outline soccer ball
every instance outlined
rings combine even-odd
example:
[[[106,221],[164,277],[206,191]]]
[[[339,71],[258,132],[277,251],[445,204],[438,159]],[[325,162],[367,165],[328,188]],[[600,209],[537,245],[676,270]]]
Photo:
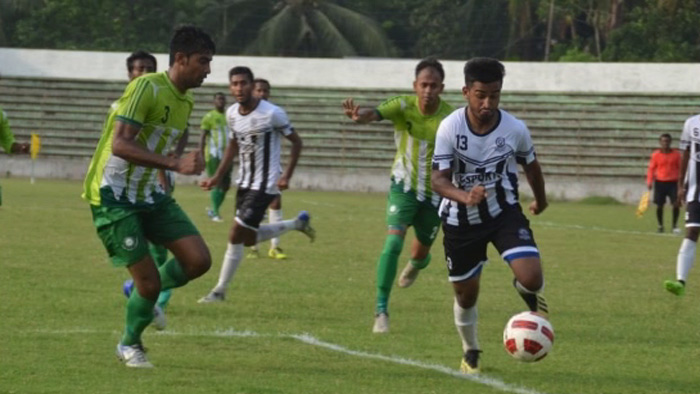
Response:
[[[554,335],[553,327],[547,319],[538,313],[527,311],[514,315],[507,323],[504,330],[504,345],[507,352],[519,361],[530,362],[538,361],[545,357],[553,347]]]

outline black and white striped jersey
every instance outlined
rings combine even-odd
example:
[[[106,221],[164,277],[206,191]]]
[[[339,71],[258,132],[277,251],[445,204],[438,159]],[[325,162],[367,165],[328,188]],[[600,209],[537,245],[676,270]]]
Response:
[[[499,120],[490,131],[483,135],[475,134],[469,126],[465,108],[459,108],[443,120],[438,128],[433,163],[433,170],[452,169],[453,185],[468,192],[476,185],[484,185],[488,196],[478,205],[471,207],[443,198],[439,210],[441,217],[446,224],[456,226],[468,226],[487,222],[497,217],[506,207],[518,204],[518,189],[517,164],[528,164],[535,160],[535,153],[528,128],[524,123],[504,110],[499,110]]]
[[[235,139],[239,149],[239,169],[236,182],[239,188],[258,190],[271,194],[279,194],[277,184],[281,171],[280,157],[281,153],[281,138],[291,134],[293,130],[286,113],[279,107],[264,100],[260,100],[257,107],[250,113],[242,116],[239,111],[240,106],[237,102],[227,110],[226,116],[229,129],[229,139]]]
[[[685,177],[686,195],[685,200],[688,202],[700,202],[700,115],[696,115],[689,118],[685,121],[680,141],[680,147],[681,151],[689,150],[689,159]]]

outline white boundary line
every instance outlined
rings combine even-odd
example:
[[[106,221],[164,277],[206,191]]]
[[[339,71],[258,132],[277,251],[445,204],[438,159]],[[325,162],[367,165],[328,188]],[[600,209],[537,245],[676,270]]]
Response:
[[[349,349],[340,345],[322,341],[307,333],[301,334],[262,334],[251,330],[240,331],[230,328],[224,330],[183,332],[171,331],[164,331],[156,333],[156,335],[175,336],[218,337],[254,337],[291,338],[306,344],[361,358],[371,359],[411,366],[423,369],[439,372],[453,377],[467,380],[484,385],[503,392],[519,394],[546,394],[546,393],[510,384],[495,378],[483,375],[466,375],[457,370],[437,364],[425,363],[420,361],[394,356],[388,356],[376,353],[371,353]],[[120,334],[116,331],[103,331],[80,328],[61,330],[35,330],[30,332],[42,334],[57,335],[88,334]]]
[[[580,230],[604,232],[625,234],[667,237],[672,237],[681,239],[683,235],[668,233],[660,233],[648,231],[624,230],[619,230],[593,226],[586,226],[570,224],[562,224],[546,221],[531,221],[531,225],[538,225],[543,227],[560,228],[576,230]]]

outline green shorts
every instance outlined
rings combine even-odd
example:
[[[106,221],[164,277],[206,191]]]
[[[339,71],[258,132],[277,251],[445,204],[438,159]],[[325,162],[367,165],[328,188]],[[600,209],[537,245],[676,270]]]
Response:
[[[210,157],[206,162],[206,171],[208,176],[210,177],[214,175],[218,167],[221,162],[221,159],[213,157]],[[217,187],[221,189],[230,189],[231,179],[232,167],[230,167]]]
[[[441,220],[438,213],[438,208],[433,206],[429,201],[419,201],[414,191],[404,192],[402,183],[392,183],[388,196],[386,216],[387,224],[390,228],[395,227],[403,227],[414,226],[416,237],[423,245],[430,246],[435,240],[441,224]]]
[[[149,253],[149,241],[158,245],[193,235],[200,235],[197,229],[177,203],[171,197],[167,196],[154,204],[131,207],[112,207],[91,205],[93,220],[99,237],[102,241],[114,266],[118,267],[130,265],[139,261]]]

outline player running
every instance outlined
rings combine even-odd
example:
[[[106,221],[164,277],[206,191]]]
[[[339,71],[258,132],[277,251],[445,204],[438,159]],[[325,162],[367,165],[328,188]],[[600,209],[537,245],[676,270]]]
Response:
[[[281,193],[280,192],[270,204],[268,212],[269,216],[269,223],[272,224],[283,220],[282,203]],[[271,89],[271,85],[266,79],[256,78],[254,81],[254,86],[253,95],[258,98],[265,100],[269,100]],[[268,257],[280,260],[288,258],[280,246],[280,237],[275,237],[270,240],[270,248],[268,252]],[[250,246],[250,252],[247,257],[251,258],[255,258],[259,257],[259,251],[257,245]]]
[[[291,125],[285,112],[280,108],[253,95],[254,79],[252,71],[246,67],[234,67],[229,72],[230,91],[237,101],[227,110],[226,117],[230,132],[228,145],[221,163],[213,176],[201,182],[202,189],[209,190],[220,183],[223,176],[230,169],[234,157],[238,152],[239,168],[237,180],[236,214],[217,284],[208,294],[198,301],[202,303],[224,301],[227,288],[243,258],[244,245],[249,246],[281,235],[291,230],[297,230],[305,234],[313,241],[315,237],[315,231],[310,225],[310,216],[303,210],[296,219],[265,225],[260,224],[271,201],[283,190],[287,189],[300,155],[302,147],[302,141]],[[289,162],[283,173],[281,170],[280,160],[281,140],[282,136],[289,140],[292,146]]]
[[[464,70],[465,82],[462,92],[467,101],[467,107],[456,110],[442,121],[437,134],[432,175],[433,190],[444,197],[439,208],[443,224],[445,257],[455,296],[453,310],[455,323],[463,344],[462,373],[480,373],[479,355],[481,351],[477,338],[477,303],[481,271],[487,260],[487,245],[491,242],[514,273],[513,284],[530,309],[544,314],[548,312],[546,303],[540,292],[545,288],[539,252],[527,219],[523,214],[518,201],[517,178],[517,163],[522,166],[535,198],[528,209],[536,216],[548,206],[545,192],[544,181],[527,126],[509,113],[498,108],[505,69],[498,60],[487,58],[475,58],[466,63]]]
[[[444,85],[444,71],[440,62],[431,58],[420,61],[416,67],[413,85],[415,95],[398,96],[387,100],[375,108],[361,108],[350,99],[344,101],[343,106],[346,116],[359,124],[386,119],[394,123],[397,150],[391,172],[391,183],[387,204],[386,218],[388,233],[377,265],[377,295],[373,333],[389,333],[389,321],[388,304],[393,282],[396,276],[398,262],[408,227],[414,226],[416,237],[411,246],[411,258],[399,278],[399,287],[408,287],[413,283],[421,270],[428,266],[431,260],[430,249],[439,231],[440,219],[437,213],[440,197],[431,191],[430,171],[434,148],[435,138],[439,122],[453,111],[453,107],[440,98]]]
[[[147,359],[142,343],[141,334],[153,319],[153,310],[161,290],[182,286],[205,273],[212,263],[209,250],[196,228],[177,203],[165,193],[156,179],[156,169],[165,169],[189,175],[202,173],[204,166],[200,151],[194,151],[180,157],[165,155],[184,135],[193,106],[193,98],[188,89],[200,86],[210,71],[210,63],[215,52],[215,45],[209,36],[200,29],[192,26],[181,26],[175,32],[170,43],[170,66],[167,72],[149,74],[133,80],[127,87],[106,124],[87,173],[83,197],[90,203],[94,224],[114,266],[126,268],[134,280],[136,291],[132,291],[126,305],[126,329],[117,346],[117,355],[128,367],[149,368],[154,366]],[[148,251],[148,241],[165,246],[175,256],[161,267],[157,267]]]
[[[686,283],[689,273],[695,262],[698,236],[700,232],[700,184],[699,180],[700,174],[700,148],[700,115],[694,115],[685,121],[680,140],[680,149],[682,153],[678,186],[678,202],[686,202],[685,228],[686,226],[685,236],[678,251],[676,269],[676,280],[667,280],[663,283],[666,290],[678,296],[684,295]]]
[[[203,152],[206,165],[206,172],[209,177],[213,176],[221,161],[223,154],[228,142],[226,120],[224,112],[226,105],[226,96],[222,93],[216,93],[214,96],[214,109],[208,112],[202,119],[200,127],[202,131],[199,148]],[[219,210],[230,187],[231,179],[231,171],[229,170],[223,177],[220,184],[210,190],[211,208],[207,208],[207,213],[210,219],[215,222],[224,222],[220,215]]]
[[[156,72],[157,68],[157,60],[153,55],[145,51],[140,50],[132,53],[126,60],[127,72],[129,83],[136,78],[146,74]],[[164,330],[166,326],[166,319],[164,310],[171,296],[171,289],[160,291],[157,302],[154,308],[154,313],[153,326],[159,330]],[[149,242],[149,250],[158,268],[167,262],[167,249],[162,245],[154,244]],[[159,169],[157,174],[159,182],[166,193],[170,195],[174,187],[174,178],[172,173],[163,169]],[[128,298],[133,290],[133,279],[127,279],[124,283],[122,288],[125,295]],[[115,101],[111,106],[108,112],[107,121],[118,108],[120,101]],[[186,138],[181,138],[180,141],[186,141]],[[181,149],[178,154],[182,153]]]

